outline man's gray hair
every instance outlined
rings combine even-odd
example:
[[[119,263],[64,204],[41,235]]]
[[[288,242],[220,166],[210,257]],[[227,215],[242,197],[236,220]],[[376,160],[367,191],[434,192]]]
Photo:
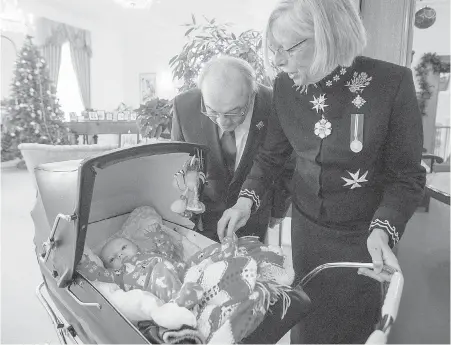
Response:
[[[255,71],[251,65],[245,60],[230,56],[223,55],[214,57],[204,64],[198,76],[197,84],[198,88],[202,88],[202,85],[206,78],[210,75],[222,80],[220,82],[231,81],[229,73],[232,70],[237,71],[243,78],[246,85],[251,92],[258,92],[258,85]]]

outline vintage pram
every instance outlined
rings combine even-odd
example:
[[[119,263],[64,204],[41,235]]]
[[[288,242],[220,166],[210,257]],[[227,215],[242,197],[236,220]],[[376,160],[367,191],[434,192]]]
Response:
[[[194,230],[195,223],[169,210],[171,203],[180,197],[180,193],[173,185],[173,176],[193,154],[201,158],[206,166],[205,155],[207,148],[198,145],[185,143],[165,142],[113,150],[87,159],[43,164],[35,169],[37,188],[37,199],[31,214],[35,225],[35,236],[34,240],[37,258],[44,281],[36,289],[37,296],[49,314],[61,343],[74,342],[108,344],[120,343],[145,344],[149,342],[139,330],[97,290],[89,280],[75,269],[82,256],[85,244],[92,248],[113,235],[134,208],[146,205],[152,205],[164,219],[164,224],[178,233],[184,243],[204,248],[213,242]],[[263,321],[251,335],[241,343],[262,343],[273,344],[280,340],[290,329],[307,314],[310,302],[307,296],[299,288],[290,293],[291,303],[285,316],[281,321],[282,307],[281,300],[273,305]],[[368,342],[383,343],[396,317],[403,284],[401,272],[393,272],[382,311],[381,329],[375,331]],[[372,264],[350,263],[330,263],[317,268],[304,278],[300,285],[305,284],[323,269],[334,267],[372,267]]]

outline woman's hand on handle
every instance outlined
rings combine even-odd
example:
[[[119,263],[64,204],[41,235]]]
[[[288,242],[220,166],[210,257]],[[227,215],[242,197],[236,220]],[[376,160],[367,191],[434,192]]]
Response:
[[[235,232],[246,224],[251,214],[252,205],[253,201],[248,198],[240,197],[234,206],[224,211],[224,212],[221,218],[218,222],[217,229],[217,234],[221,242],[224,237],[231,236]]]
[[[377,280],[381,282],[390,280],[390,276],[382,271],[384,265],[388,266],[400,271],[401,270],[397,259],[395,255],[391,249],[388,243],[389,243],[388,234],[384,230],[376,228],[372,231],[367,240],[367,247],[373,261],[374,269],[360,268],[358,273],[361,274],[366,275]]]

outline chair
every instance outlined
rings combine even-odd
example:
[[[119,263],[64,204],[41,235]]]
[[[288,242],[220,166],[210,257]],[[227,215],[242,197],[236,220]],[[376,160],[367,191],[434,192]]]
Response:
[[[438,156],[431,154],[427,153],[425,149],[423,149],[422,160],[422,164],[426,169],[426,173],[430,173],[434,172],[434,163],[441,164],[444,162],[444,159]],[[426,193],[424,196],[422,201],[419,207],[424,207],[425,212],[429,212],[430,194]],[[429,164],[426,163],[429,162]]]

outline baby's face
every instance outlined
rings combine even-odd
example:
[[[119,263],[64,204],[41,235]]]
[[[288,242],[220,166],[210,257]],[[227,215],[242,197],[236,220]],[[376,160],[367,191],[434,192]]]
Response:
[[[107,268],[119,269],[122,265],[124,260],[132,257],[137,254],[138,248],[135,244],[128,240],[124,238],[116,238],[106,244],[103,248],[100,254],[100,257]]]

